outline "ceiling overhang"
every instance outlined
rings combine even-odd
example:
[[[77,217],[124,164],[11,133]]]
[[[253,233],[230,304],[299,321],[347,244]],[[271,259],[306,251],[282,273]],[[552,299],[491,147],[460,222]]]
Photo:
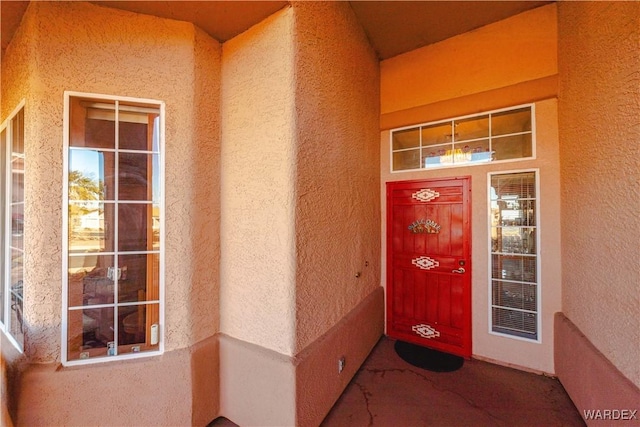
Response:
[[[350,1],[350,5],[380,59],[386,59],[481,27],[519,13],[550,3],[550,1]],[[171,19],[191,22],[220,42],[231,39],[287,5],[289,1],[92,1],[93,4]],[[20,23],[29,1],[0,1],[1,11],[1,43],[3,52],[8,45]]]

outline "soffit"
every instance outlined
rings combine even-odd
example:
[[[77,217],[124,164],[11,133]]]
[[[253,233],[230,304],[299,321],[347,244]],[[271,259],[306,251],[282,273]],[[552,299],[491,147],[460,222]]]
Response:
[[[534,8],[550,3],[550,1],[351,1],[351,6],[380,59],[385,59],[468,32]]]
[[[475,29],[551,2],[547,1],[350,1],[351,6],[380,59],[386,59]],[[217,40],[224,42],[253,26],[289,3],[285,1],[93,1],[94,4],[172,19],[192,22]],[[18,27],[29,1],[0,1],[1,11],[1,42],[3,53]]]

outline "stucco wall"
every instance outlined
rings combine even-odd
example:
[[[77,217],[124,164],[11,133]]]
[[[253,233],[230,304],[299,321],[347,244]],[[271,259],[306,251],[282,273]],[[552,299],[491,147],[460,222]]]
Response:
[[[221,162],[222,167],[221,198],[222,215],[221,224],[221,331],[231,336],[288,355],[293,355],[295,334],[295,225],[294,202],[295,162],[294,105],[295,93],[292,33],[293,29],[292,9],[286,8],[223,45],[222,86],[222,145]]]
[[[557,118],[557,104],[554,98],[538,101],[541,93],[537,86],[526,83],[556,75],[556,5],[549,5],[409,53],[381,62],[382,112],[404,111],[415,107],[418,101],[437,106],[442,100],[451,100],[448,106],[449,118],[494,109],[497,100],[506,93],[516,93],[509,100],[519,103],[536,101],[536,159],[507,163],[395,173],[390,172],[390,140],[388,131],[382,132],[380,141],[381,159],[381,200],[386,200],[384,182],[443,177],[471,176],[472,202],[472,352],[475,357],[540,372],[553,373],[553,314],[561,309],[560,213],[560,189]],[[489,334],[489,284],[487,178],[489,172],[531,169],[539,169],[540,191],[541,291],[542,328],[540,332],[541,344]],[[414,124],[443,119],[437,109],[420,109]],[[425,81],[437,82],[437,93],[407,77],[421,73]],[[386,223],[383,221],[382,246],[385,255]],[[510,64],[508,79],[501,64]],[[386,263],[383,255],[382,275],[386,278]],[[382,219],[386,218],[386,203],[382,204]],[[393,99],[386,96],[389,92],[395,92]],[[542,93],[548,93],[548,86]]]
[[[558,42],[560,79],[559,115],[562,188],[562,205],[563,311],[588,339],[632,382],[640,387],[640,365],[637,360],[640,343],[640,267],[638,261],[638,243],[640,239],[640,130],[638,118],[640,114],[640,2],[558,2],[559,38]]]
[[[298,2],[281,11],[223,45],[222,132],[221,323],[221,413],[240,425],[316,425],[322,420],[381,334],[382,309],[377,256],[379,249],[378,146],[378,62],[351,10],[346,3]],[[337,360],[341,355],[349,359],[350,370],[336,376]],[[356,323],[340,321],[350,315]],[[369,324],[364,332],[356,325]],[[359,332],[360,340],[351,338]]]
[[[203,183],[219,180],[215,169],[218,146],[218,125],[215,119],[216,107],[202,102],[217,98],[216,65],[220,55],[216,42],[199,33],[197,45],[194,25],[127,13],[80,3],[34,2],[27,11],[26,21],[36,20],[26,36],[33,44],[27,94],[30,101],[25,108],[29,118],[26,131],[26,150],[28,174],[26,185],[26,214],[29,220],[26,226],[26,315],[29,327],[27,351],[32,361],[47,362],[59,359],[59,335],[61,288],[62,156],[63,91],[67,90],[167,100],[166,140],[166,241],[167,349],[183,347],[195,341],[191,334],[194,318],[212,318],[202,306],[195,314],[191,305],[200,298],[216,303],[216,280],[208,275],[210,259],[217,258],[215,232],[217,226],[216,191],[204,188]],[[213,320],[199,332],[199,338],[215,333],[217,325]],[[10,76],[3,73],[3,87],[12,94]],[[4,60],[9,68],[14,61],[11,49]],[[201,286],[202,293],[196,297],[190,286]],[[184,253],[192,253],[194,245],[199,247],[194,256],[184,257]],[[201,93],[196,97],[196,72]],[[202,239],[211,244],[201,246]],[[199,59],[196,65],[195,56],[209,59]],[[193,104],[202,108],[194,111]]]
[[[104,382],[103,368],[93,366],[59,370],[44,368],[23,375],[18,422],[35,424],[42,422],[65,424],[61,406],[77,409],[88,423],[99,423],[110,416],[113,423],[126,423],[133,417],[155,414],[152,406],[140,407],[140,399],[150,397],[133,393],[114,416],[108,406],[91,408],[80,404],[88,389],[68,386],[68,397],[63,399],[55,391],[80,373],[87,388],[96,382],[113,385],[112,394],[128,384],[132,391],[141,388],[167,404],[178,396],[187,409],[172,412],[165,422],[191,423],[191,371],[214,370],[217,357],[214,344],[201,345],[193,353],[209,352],[209,357],[203,366],[192,365],[193,354],[187,348],[212,336],[218,331],[218,282],[213,264],[219,255],[217,236],[219,212],[217,205],[219,134],[218,108],[220,67],[220,45],[190,24],[108,9],[81,2],[31,2],[22,25],[3,59],[2,89],[3,93],[2,110],[4,116],[20,96],[25,98],[26,127],[25,132],[26,169],[25,282],[26,355],[31,363],[57,364],[60,360],[62,271],[62,222],[63,94],[65,90],[166,100],[166,247],[165,280],[166,310],[164,334],[166,351],[185,349],[175,356],[141,360],[134,364],[108,364],[117,371],[118,380]],[[161,373],[171,376],[171,363],[182,365],[184,370],[171,393],[153,387]],[[39,400],[49,416],[41,417],[33,403]],[[217,411],[217,401],[208,401],[209,413]],[[30,382],[40,375],[48,378]],[[169,364],[163,370],[163,359]],[[217,383],[216,375],[210,381]]]
[[[295,115],[297,147],[295,192],[296,260],[296,350],[300,351],[332,327],[379,285],[379,198],[377,194],[379,179],[378,121],[379,89],[378,61],[350,7],[343,2],[294,2],[295,23],[296,111]]]

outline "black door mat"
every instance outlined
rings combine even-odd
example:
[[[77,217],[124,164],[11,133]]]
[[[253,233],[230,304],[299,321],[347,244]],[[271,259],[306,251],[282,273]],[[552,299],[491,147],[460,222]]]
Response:
[[[464,358],[413,344],[401,341],[396,341],[394,348],[397,354],[406,362],[416,367],[435,372],[451,372],[460,369],[464,363]]]

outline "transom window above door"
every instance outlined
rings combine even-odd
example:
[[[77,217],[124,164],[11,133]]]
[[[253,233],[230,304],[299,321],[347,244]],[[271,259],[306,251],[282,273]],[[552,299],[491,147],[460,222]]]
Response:
[[[155,101],[66,93],[65,204],[65,264],[63,268],[66,325],[63,329],[63,360],[66,364],[85,363],[152,354],[161,352],[162,286],[163,152],[163,103]]]
[[[475,165],[496,162],[535,158],[534,117],[534,104],[493,111],[391,130],[391,172]]]

